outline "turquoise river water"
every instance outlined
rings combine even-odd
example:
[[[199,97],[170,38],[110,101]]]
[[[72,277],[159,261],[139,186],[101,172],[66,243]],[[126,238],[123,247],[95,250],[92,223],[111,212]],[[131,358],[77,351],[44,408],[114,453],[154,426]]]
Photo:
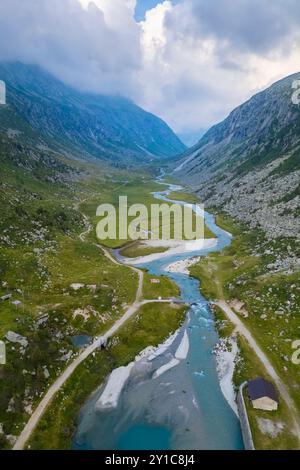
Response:
[[[234,450],[243,449],[243,445],[239,421],[222,394],[216,369],[216,360],[212,351],[218,340],[213,318],[208,302],[201,294],[201,288],[198,281],[184,274],[164,272],[166,267],[173,262],[222,250],[231,243],[231,236],[216,225],[214,217],[210,213],[205,213],[206,224],[217,238],[217,245],[211,248],[160,259],[141,266],[154,275],[167,275],[177,283],[181,292],[181,300],[191,305],[185,322],[174,339],[161,354],[134,370],[124,386],[115,409],[101,410],[95,409],[95,405],[103,390],[104,384],[89,398],[83,407],[78,418],[78,426],[73,441],[73,449],[136,450]],[[186,333],[189,340],[189,350],[186,358],[177,365],[155,378],[153,374],[172,359]],[[157,199],[168,201],[168,193],[180,187],[168,184],[168,189],[154,194]],[[115,255],[122,260],[117,250]],[[184,201],[175,201],[183,205]]]

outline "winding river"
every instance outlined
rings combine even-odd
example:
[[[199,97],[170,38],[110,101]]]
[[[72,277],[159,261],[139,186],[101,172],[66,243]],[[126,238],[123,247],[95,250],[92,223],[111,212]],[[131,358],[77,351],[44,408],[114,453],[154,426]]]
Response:
[[[139,361],[131,371],[130,376],[123,388],[115,408],[106,410],[97,408],[97,403],[103,391],[104,384],[90,397],[82,409],[78,421],[77,431],[73,440],[73,449],[152,450],[204,450],[243,449],[242,437],[238,418],[225,399],[222,393],[216,369],[216,358],[211,352],[218,341],[213,318],[208,303],[201,294],[199,282],[185,274],[165,272],[166,267],[174,262],[222,250],[231,243],[231,236],[216,225],[214,217],[210,213],[205,213],[206,226],[216,235],[217,244],[213,247],[160,259],[141,265],[154,275],[167,275],[177,283],[181,292],[181,300],[192,305],[183,326],[166,343],[147,359]],[[168,201],[169,193],[181,187],[173,185],[167,185],[169,189],[153,193],[158,200]],[[117,250],[115,256],[124,261]],[[187,204],[182,201],[175,201],[182,205]]]

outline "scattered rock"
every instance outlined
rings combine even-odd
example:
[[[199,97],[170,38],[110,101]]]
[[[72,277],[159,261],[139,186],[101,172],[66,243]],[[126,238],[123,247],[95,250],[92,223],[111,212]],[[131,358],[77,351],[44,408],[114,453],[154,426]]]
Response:
[[[256,417],[257,421],[260,431],[264,434],[270,436],[270,437],[275,438],[282,432],[284,428],[284,424],[282,422],[269,420],[271,419],[260,418]]]
[[[12,446],[16,443],[17,439],[17,436],[11,435],[7,435],[6,438],[9,444]]]
[[[73,351],[71,350],[69,351],[65,354],[62,356],[61,357],[59,360],[63,362],[68,362],[71,358],[73,354]]]
[[[7,294],[3,296],[0,298],[0,300],[4,301],[8,300],[12,298],[12,294]]]
[[[8,341],[13,343],[17,343],[21,345],[24,349],[25,348],[28,346],[28,342],[27,338],[20,335],[14,332],[10,331],[8,332],[7,332],[6,336],[5,336]]]
[[[46,366],[44,366],[43,369],[44,376],[47,380],[50,376],[50,374]]]
[[[85,287],[85,284],[78,283],[74,283],[70,285],[70,288],[76,291],[80,290],[80,289]]]

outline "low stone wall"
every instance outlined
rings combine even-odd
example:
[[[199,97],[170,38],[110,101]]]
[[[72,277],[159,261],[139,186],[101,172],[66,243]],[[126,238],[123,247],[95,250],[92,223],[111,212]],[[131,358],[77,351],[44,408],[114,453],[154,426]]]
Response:
[[[245,403],[243,393],[245,387],[247,386],[247,382],[244,382],[240,387],[237,398],[237,403],[239,416],[241,425],[242,433],[245,449],[246,450],[255,450],[252,434]]]

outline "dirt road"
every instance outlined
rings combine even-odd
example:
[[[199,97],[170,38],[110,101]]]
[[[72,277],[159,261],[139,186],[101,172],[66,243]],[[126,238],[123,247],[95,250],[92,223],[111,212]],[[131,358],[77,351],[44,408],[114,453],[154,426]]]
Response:
[[[17,440],[13,448],[15,450],[23,450],[32,433],[36,427],[40,419],[56,394],[70,377],[78,366],[98,348],[99,348],[101,339],[107,340],[113,336],[139,309],[143,305],[154,302],[169,303],[173,300],[171,299],[159,300],[149,300],[141,301],[143,289],[144,272],[134,267],[129,266],[127,267],[138,274],[138,284],[135,301],[131,304],[122,317],[117,320],[114,324],[100,339],[98,338],[88,347],[79,354],[74,360],[56,380],[51,386],[31,416]],[[87,224],[87,229],[79,235],[79,239],[84,243],[86,235],[90,233],[92,228],[86,216],[82,214]],[[121,265],[111,254],[108,250],[100,245],[96,246],[102,250],[105,256],[114,264]]]
[[[263,364],[266,370],[270,376],[274,381],[284,401],[285,401],[292,413],[294,423],[294,427],[295,435],[297,435],[300,444],[300,423],[299,414],[294,402],[290,394],[288,389],[279,376],[266,355],[259,346],[254,338],[243,322],[242,322],[238,316],[224,300],[213,303],[221,308],[228,318],[236,327],[236,331],[241,334],[245,338],[260,360]]]

